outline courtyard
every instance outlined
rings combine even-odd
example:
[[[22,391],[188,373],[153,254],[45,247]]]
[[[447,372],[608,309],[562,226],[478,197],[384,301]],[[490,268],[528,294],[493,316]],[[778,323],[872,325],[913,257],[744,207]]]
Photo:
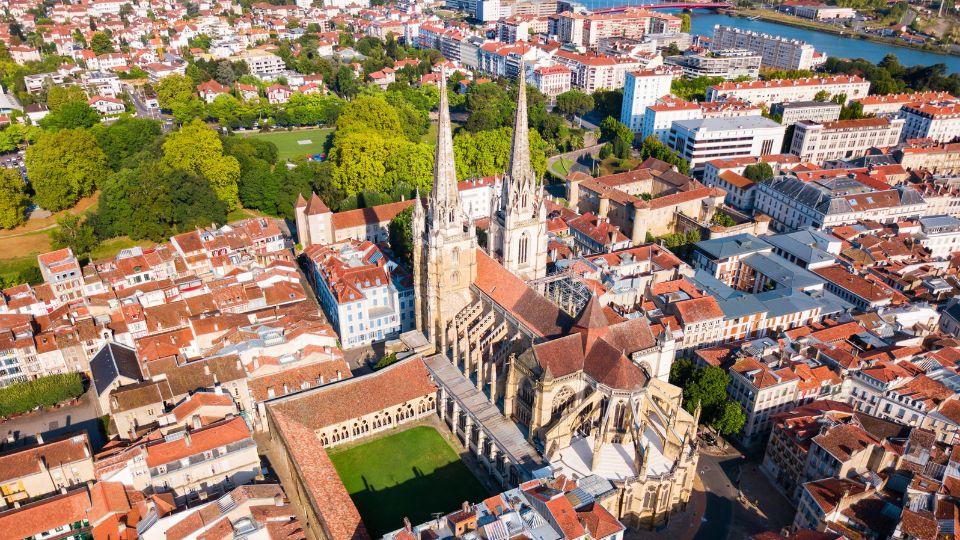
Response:
[[[248,132],[243,135],[275,143],[278,149],[278,157],[281,162],[291,159],[302,158],[310,154],[320,154],[325,152],[324,146],[328,138],[333,132],[333,128],[316,128],[312,129],[297,129],[289,131],[283,129],[267,132]]]
[[[371,536],[375,538],[403,526],[403,518],[408,517],[414,525],[432,519],[434,513],[448,513],[457,509],[463,501],[478,502],[486,498],[489,494],[438,431],[430,426],[418,426],[342,450],[335,449],[327,451],[341,479],[354,502]]]

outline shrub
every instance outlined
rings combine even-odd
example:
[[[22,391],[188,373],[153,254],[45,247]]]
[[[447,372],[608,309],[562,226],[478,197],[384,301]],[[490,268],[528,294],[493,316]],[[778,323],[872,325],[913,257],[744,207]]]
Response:
[[[77,398],[84,393],[83,379],[79,373],[53,375],[21,383],[17,383],[4,388],[0,389],[0,417],[6,417],[11,415],[30,411],[39,406],[50,406]]]
[[[378,370],[382,369],[396,362],[397,361],[397,357],[396,353],[390,353],[381,359],[374,365],[373,369]]]

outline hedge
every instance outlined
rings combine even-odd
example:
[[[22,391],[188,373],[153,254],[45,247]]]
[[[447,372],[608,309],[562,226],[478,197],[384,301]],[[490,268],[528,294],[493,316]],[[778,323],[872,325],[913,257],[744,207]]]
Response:
[[[377,362],[373,367],[374,371],[382,369],[398,361],[396,353],[390,353]]]
[[[84,385],[82,377],[79,373],[70,373],[53,375],[21,383],[17,383],[4,388],[0,388],[0,417],[5,417],[15,414],[28,412],[39,406],[50,406],[79,397],[84,393]]]

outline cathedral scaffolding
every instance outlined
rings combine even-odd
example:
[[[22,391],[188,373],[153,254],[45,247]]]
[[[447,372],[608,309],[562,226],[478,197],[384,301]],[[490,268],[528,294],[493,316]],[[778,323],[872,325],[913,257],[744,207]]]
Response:
[[[537,279],[529,281],[528,285],[572,317],[576,318],[590,299],[593,293],[581,277],[568,271],[553,274]]]

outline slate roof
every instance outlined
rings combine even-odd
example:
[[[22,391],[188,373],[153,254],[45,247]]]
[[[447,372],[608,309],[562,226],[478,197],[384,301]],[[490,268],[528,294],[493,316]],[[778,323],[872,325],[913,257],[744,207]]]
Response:
[[[108,342],[98,352],[90,362],[90,369],[97,394],[102,395],[116,379],[122,376],[139,382],[143,377],[139,361],[135,350],[114,342]]]

